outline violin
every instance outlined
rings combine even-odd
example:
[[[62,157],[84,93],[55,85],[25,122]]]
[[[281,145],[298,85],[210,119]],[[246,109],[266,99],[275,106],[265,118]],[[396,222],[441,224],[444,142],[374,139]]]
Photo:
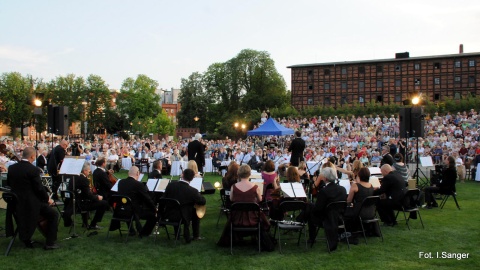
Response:
[[[118,178],[114,175],[113,170],[108,170],[107,173],[108,176],[110,181],[112,184],[113,185],[115,185],[118,180]]]
[[[8,149],[7,149],[6,145],[2,143],[1,145],[0,143],[0,152],[4,154],[11,160],[13,160],[19,162],[20,160],[13,152]]]

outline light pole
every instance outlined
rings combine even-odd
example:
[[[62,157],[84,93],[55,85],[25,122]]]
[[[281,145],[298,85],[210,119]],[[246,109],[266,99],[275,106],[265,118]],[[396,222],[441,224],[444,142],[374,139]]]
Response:
[[[86,112],[87,101],[85,100],[82,101],[83,108],[83,112],[84,128],[84,140],[86,140],[87,134],[87,110]]]

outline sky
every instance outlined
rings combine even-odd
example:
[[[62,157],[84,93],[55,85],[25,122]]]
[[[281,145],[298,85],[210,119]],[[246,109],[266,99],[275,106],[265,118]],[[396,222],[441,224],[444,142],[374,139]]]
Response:
[[[268,52],[290,89],[291,71],[287,66],[301,64],[394,58],[395,53],[409,51],[410,57],[458,53],[459,44],[464,44],[464,52],[480,52],[480,0],[408,0],[396,1],[374,0],[339,0],[335,1],[313,0],[187,0],[131,0],[89,0],[75,1],[53,0],[0,0],[0,74],[6,72],[18,72],[48,81],[69,74],[86,77],[92,74],[101,76],[112,89],[119,89],[126,78],[144,74],[157,81],[162,89],[180,88],[182,79],[195,72],[204,73],[212,63],[228,61],[245,48]]]

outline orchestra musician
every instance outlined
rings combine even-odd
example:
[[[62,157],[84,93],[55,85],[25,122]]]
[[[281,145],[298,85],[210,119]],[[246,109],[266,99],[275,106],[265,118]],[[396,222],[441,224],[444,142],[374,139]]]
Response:
[[[76,193],[78,197],[76,197],[76,202],[80,204],[82,210],[87,211],[91,211],[95,210],[95,214],[88,228],[89,230],[93,230],[102,229],[96,224],[101,221],[106,210],[110,209],[109,208],[108,202],[102,199],[104,198],[100,195],[95,195],[91,192],[90,187],[89,181],[87,177],[91,171],[89,162],[85,162],[82,168],[80,176],[75,178],[75,182],[70,180],[69,184],[68,189],[73,191],[75,186]],[[66,201],[64,216],[64,224],[67,228],[72,221],[71,216],[73,213],[73,204]]]
[[[175,182],[171,182],[167,187],[164,194],[164,197],[178,200],[181,206],[181,213],[170,213],[176,216],[169,217],[172,219],[179,219],[178,214],[182,216],[185,223],[184,226],[184,238],[186,243],[190,243],[192,239],[190,235],[190,221],[192,225],[193,240],[201,240],[200,233],[200,220],[196,214],[194,205],[206,205],[206,200],[198,191],[198,190],[190,186],[190,183],[193,179],[195,174],[193,170],[189,169],[185,169],[180,180]],[[175,228],[176,233],[179,228]]]
[[[55,147],[50,154],[47,164],[48,171],[52,178],[52,190],[53,194],[52,198],[55,200],[58,200],[57,191],[59,187],[62,182],[62,177],[58,173],[60,169],[61,165],[66,154],[66,150],[69,144],[67,140],[61,140],[60,144]]]
[[[161,175],[162,167],[162,161],[160,160],[155,160],[152,165],[152,171],[149,173],[148,178],[149,179],[162,179],[162,173]]]
[[[138,218],[146,220],[145,224],[143,226],[137,227],[138,234],[140,238],[145,237],[150,235],[154,228],[156,223],[156,216],[155,218],[156,208],[154,203],[151,198],[147,188],[142,182],[138,180],[140,173],[138,166],[132,166],[128,173],[128,177],[118,182],[118,194],[121,195],[127,196],[131,199],[133,206],[135,212]],[[130,231],[131,236],[136,232]]]
[[[47,221],[45,233],[46,241],[44,249],[48,250],[60,248],[55,242],[57,239],[58,212],[50,207],[54,202],[48,195],[42,184],[41,177],[41,171],[31,163],[36,159],[36,150],[32,147],[27,147],[23,150],[22,159],[19,163],[10,165],[7,176],[7,184],[12,188],[12,192],[16,194],[18,198],[16,209],[17,211],[17,226],[19,237],[24,243],[27,248],[34,248],[32,238],[41,216]]]
[[[108,173],[106,169],[106,161],[104,157],[97,159],[96,163],[95,164],[97,167],[93,173],[93,182],[98,194],[102,196],[104,200],[108,200],[111,194],[111,189],[113,185],[109,178]]]

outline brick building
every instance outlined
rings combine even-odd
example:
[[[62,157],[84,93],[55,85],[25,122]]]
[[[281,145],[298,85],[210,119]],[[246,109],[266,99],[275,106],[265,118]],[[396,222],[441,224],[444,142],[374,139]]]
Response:
[[[366,104],[372,101],[380,103],[384,105],[394,103],[401,104],[403,100],[408,99],[411,92],[421,92],[422,98],[434,102],[438,102],[447,97],[457,99],[471,95],[480,95],[480,53],[463,53],[463,46],[460,44],[460,52],[456,54],[418,57],[409,57],[409,52],[397,53],[394,59],[388,59],[307,64],[289,66],[291,69],[292,105],[297,109],[313,106],[348,106],[356,103],[361,104]]]

